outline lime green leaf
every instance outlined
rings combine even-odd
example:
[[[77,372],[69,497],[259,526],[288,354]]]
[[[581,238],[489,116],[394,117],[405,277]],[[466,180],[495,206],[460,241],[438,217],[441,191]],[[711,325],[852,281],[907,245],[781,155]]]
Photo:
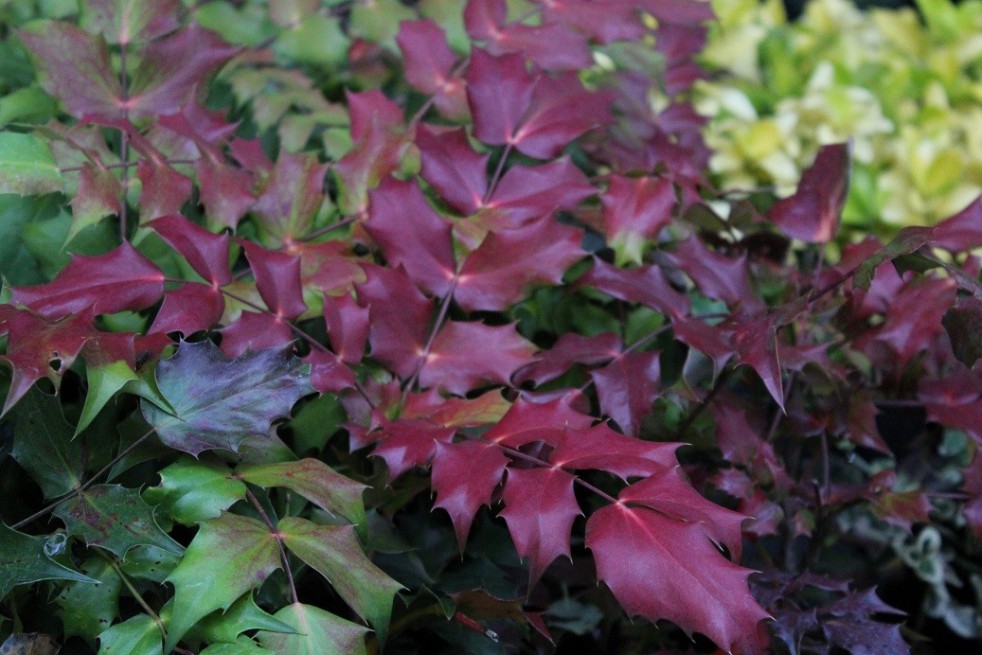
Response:
[[[100,647],[98,655],[162,655],[161,641],[162,637],[158,627],[151,617],[145,614],[139,614],[122,623],[114,625],[99,635]]]
[[[251,594],[247,594],[238,599],[226,612],[214,612],[200,621],[191,632],[192,637],[208,643],[221,642],[234,643],[242,633],[251,630],[263,630],[271,632],[293,633],[295,629],[259,608]]]
[[[186,525],[193,525],[205,520],[217,518],[226,509],[245,496],[246,486],[240,481],[233,478],[230,470],[222,464],[214,464],[189,458],[182,458],[160,472],[161,485],[145,490],[144,495],[148,502],[159,505],[172,519]]]
[[[325,511],[339,515],[357,525],[365,525],[365,511],[362,495],[366,486],[337,473],[320,460],[309,458],[298,461],[249,466],[240,468],[237,472],[238,476],[247,482],[264,487],[285,487],[306,498]]]
[[[370,623],[383,641],[391,614],[393,599],[396,593],[402,586],[373,564],[363,552],[351,526],[323,526],[295,517],[288,517],[281,520],[277,527],[287,548],[328,580],[335,590],[356,613]]]
[[[121,579],[108,561],[101,557],[92,557],[84,562],[80,567],[83,573],[99,581],[99,584],[76,582],[67,583],[55,599],[59,608],[57,614],[63,625],[65,637],[78,636],[86,640],[94,647],[94,637],[107,628],[118,615],[118,604],[121,585]]]
[[[12,193],[22,195],[40,195],[45,193],[60,192],[63,188],[63,180],[48,144],[33,135],[9,132],[0,133],[0,193]]]
[[[57,111],[57,102],[38,87],[32,86],[19,89],[0,99],[0,129],[13,121],[28,121],[35,124],[47,122]]]
[[[175,554],[181,554],[182,548],[162,531],[154,520],[152,507],[145,502],[137,490],[115,485],[96,485],[81,492],[61,504],[53,512],[65,522],[68,533],[83,537],[88,545],[101,547],[123,558],[129,549],[137,545],[152,545]]]
[[[296,26],[286,30],[280,35],[275,44],[276,51],[289,58],[301,63],[317,64],[326,66],[337,65],[343,62],[347,55],[349,40],[341,29],[338,18],[314,14],[306,17]]]
[[[45,580],[67,580],[98,584],[97,580],[70,569],[52,560],[50,556],[64,550],[64,534],[57,534],[46,537],[36,537],[24,534],[11,529],[4,524],[0,524],[0,601],[17,585],[27,584]]]
[[[400,22],[404,20],[412,20],[417,17],[414,12],[397,0],[375,0],[370,3],[357,3],[351,11],[350,30],[351,34],[374,42],[387,45],[394,50],[394,38],[398,31]]]
[[[367,653],[364,642],[366,628],[342,619],[316,607],[297,603],[283,608],[273,616],[293,628],[297,634],[285,634],[262,631],[257,634],[257,639],[265,646],[277,653],[289,653],[293,655],[318,655],[338,653],[349,655],[363,655]]]
[[[209,449],[223,449],[237,451],[244,439],[255,435],[268,435],[271,423],[277,418],[288,417],[292,407],[301,396],[314,392],[309,381],[308,366],[286,350],[269,350],[245,354],[233,360],[228,360],[210,340],[196,343],[182,342],[173,356],[159,363],[156,371],[157,387],[173,409],[173,414],[149,402],[142,402],[143,415],[165,444],[193,455]]]
[[[109,400],[129,382],[138,379],[136,374],[125,361],[120,360],[100,366],[90,366],[86,368],[86,379],[88,383],[88,390],[82,412],[76,427],[75,434],[79,434],[88,426]]]
[[[72,441],[73,430],[65,420],[58,400],[34,387],[21,400],[11,412],[15,422],[15,436],[12,455],[40,486],[46,498],[57,497],[79,487],[83,473],[84,448],[82,441]]]
[[[174,609],[170,624],[165,650],[169,653],[194,624],[214,610],[227,608],[242,595],[261,584],[280,564],[276,540],[265,525],[253,519],[223,512],[219,518],[202,523],[199,531],[189,546],[182,561],[166,580],[175,585]]]

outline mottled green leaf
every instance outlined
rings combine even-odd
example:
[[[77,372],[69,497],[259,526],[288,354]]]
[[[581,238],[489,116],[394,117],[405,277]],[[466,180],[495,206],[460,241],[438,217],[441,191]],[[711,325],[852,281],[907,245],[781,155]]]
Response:
[[[98,546],[110,551],[119,557],[124,557],[128,550],[137,545],[151,545],[179,555],[183,549],[158,527],[153,517],[153,508],[144,501],[137,490],[115,485],[95,485],[60,503],[53,513],[64,521],[69,534],[81,536],[89,546]]]
[[[326,655],[330,654],[363,655],[367,653],[364,641],[366,628],[342,619],[317,607],[296,603],[283,608],[273,616],[293,628],[297,634],[286,634],[261,631],[257,634],[257,638],[261,643],[277,653],[289,653],[293,655]]]
[[[336,472],[320,460],[309,458],[298,461],[241,467],[237,472],[238,476],[247,482],[264,487],[285,487],[306,498],[325,511],[339,515],[356,525],[365,525],[365,511],[362,495],[367,487]]]
[[[108,628],[119,613],[118,607],[121,579],[108,560],[101,557],[91,557],[80,566],[83,573],[99,581],[99,585],[81,582],[71,582],[65,585],[59,594],[54,599],[59,607],[57,614],[63,625],[65,637],[78,636],[94,646],[95,636]]]
[[[250,436],[268,434],[272,422],[281,417],[288,417],[292,407],[300,397],[312,392],[307,365],[286,350],[269,350],[245,354],[233,360],[227,359],[212,342],[205,341],[196,343],[182,342],[173,356],[159,363],[156,374],[158,388],[175,412],[171,413],[145,401],[141,404],[145,418],[165,444],[193,455],[209,449],[221,449],[237,451],[243,440]]]
[[[174,609],[170,624],[165,650],[169,652],[195,623],[213,611],[227,608],[242,595],[260,585],[280,564],[278,547],[275,539],[267,527],[253,519],[224,512],[219,518],[202,523],[198,533],[189,545],[182,561],[166,580],[175,585]]]
[[[158,627],[151,617],[145,614],[139,614],[122,623],[114,625],[99,635],[100,647],[97,655],[162,655],[162,636]]]
[[[30,134],[5,132],[0,134],[0,193],[12,193],[22,195],[37,195],[61,191],[63,187],[63,180],[50,148],[46,142]]]
[[[174,520],[186,525],[193,525],[202,521],[219,517],[223,511],[245,496],[246,485],[232,476],[232,471],[222,464],[183,458],[160,471],[161,482],[159,486],[147,489],[144,494],[147,501],[156,504]]]
[[[358,614],[372,625],[383,641],[387,630],[394,596],[402,586],[373,564],[363,552],[351,526],[322,526],[300,518],[288,517],[281,520],[277,527],[287,548],[326,578],[337,592]]]
[[[4,524],[0,524],[0,601],[17,585],[27,584],[45,580],[67,580],[98,584],[97,580],[70,569],[52,560],[51,556],[56,555],[64,549],[65,541],[63,534],[57,534],[47,537],[36,537],[24,534],[11,529]]]
[[[64,494],[80,486],[83,474],[84,448],[82,441],[72,441],[73,429],[64,419],[58,399],[44,393],[34,386],[10,412],[15,421],[15,437],[12,455],[40,486],[46,498],[53,498]]]
[[[193,637],[209,643],[218,642],[234,643],[242,633],[251,630],[263,630],[271,632],[292,633],[295,629],[281,621],[259,608],[254,599],[252,594],[247,594],[238,599],[226,612],[214,612],[200,621],[190,633]]]

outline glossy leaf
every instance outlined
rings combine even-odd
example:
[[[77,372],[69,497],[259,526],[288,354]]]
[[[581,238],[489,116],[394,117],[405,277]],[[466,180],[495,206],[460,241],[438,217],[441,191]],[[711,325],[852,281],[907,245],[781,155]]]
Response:
[[[66,567],[54,561],[52,556],[62,553],[67,545],[63,534],[54,534],[47,537],[34,537],[11,529],[4,524],[0,524],[0,599],[5,598],[15,586],[45,580],[64,580],[98,584],[98,580],[91,578]]]
[[[273,617],[294,629],[294,634],[260,631],[256,638],[265,646],[278,653],[293,653],[297,655],[320,655],[326,653],[344,653],[352,655],[363,655],[367,652],[364,639],[367,630],[363,627],[342,619],[315,606],[302,604],[291,604],[279,610]]]
[[[246,487],[243,482],[235,478],[232,471],[223,465],[182,457],[159,472],[160,484],[145,490],[144,497],[150,502],[158,505],[167,516],[185,525],[194,525],[206,520],[218,518],[223,511],[245,497]]]
[[[123,622],[112,626],[99,634],[100,648],[99,653],[106,655],[162,655],[163,651],[162,644],[163,637],[158,626],[148,614],[138,614]]]
[[[831,240],[837,232],[848,188],[851,145],[845,143],[822,146],[810,167],[803,173],[795,194],[776,203],[769,212],[769,218],[789,236],[811,243],[825,243]]]
[[[419,377],[420,384],[425,387],[435,387],[461,396],[482,382],[507,384],[512,373],[529,361],[535,347],[520,336],[512,325],[493,327],[477,322],[466,322],[450,321],[438,333],[424,362]],[[480,344],[480,351],[476,354],[471,347],[475,344]]]
[[[85,449],[83,440],[73,440],[73,430],[65,420],[57,399],[35,388],[29,392],[14,409],[11,415],[14,420],[15,439],[11,454],[20,466],[29,473],[39,485],[46,498],[55,498],[78,488],[83,482],[85,463]]]
[[[446,510],[450,516],[455,529],[459,548],[464,551],[472,522],[479,508],[490,503],[493,493],[500,482],[508,461],[501,449],[494,445],[477,441],[467,441],[449,444],[437,443],[432,474],[432,486],[437,497],[434,506]]]
[[[229,268],[229,237],[225,234],[214,234],[193,223],[181,215],[172,215],[159,218],[146,225],[158,233],[165,242],[186,258],[191,267],[205,280],[213,285],[224,286],[233,282]]]

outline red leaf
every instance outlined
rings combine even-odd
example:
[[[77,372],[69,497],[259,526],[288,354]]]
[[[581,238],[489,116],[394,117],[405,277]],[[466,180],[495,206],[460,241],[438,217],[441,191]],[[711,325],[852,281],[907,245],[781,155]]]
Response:
[[[672,324],[677,340],[699,351],[711,359],[714,365],[714,375],[723,368],[735,353],[730,332],[723,327],[711,325],[696,317],[680,317],[674,319]]]
[[[92,314],[87,312],[65,317],[53,322],[31,311],[15,309],[9,306],[0,306],[0,335],[8,334],[7,352],[0,359],[6,360],[12,367],[12,379],[0,417],[6,414],[30,389],[34,383],[47,376],[57,388],[64,373],[72,364],[85,343],[96,334],[92,322]]]
[[[475,515],[481,506],[490,504],[494,492],[500,481],[509,460],[498,446],[479,441],[467,441],[460,443],[437,443],[432,465],[432,487],[437,497],[433,508],[444,508],[452,519],[461,553],[465,548],[468,534]]]
[[[164,276],[155,266],[136,251],[127,241],[105,255],[91,256],[73,255],[68,265],[50,283],[12,289],[13,301],[27,306],[45,317],[56,319],[69,314],[76,314],[89,311],[94,314],[108,314],[126,310],[138,310],[150,306],[159,299],[163,291]]]
[[[436,296],[445,295],[450,288],[456,269],[451,238],[451,226],[431,208],[416,182],[403,182],[387,177],[369,196],[369,219],[364,223],[364,227],[381,248],[390,266],[402,266],[413,280],[425,291]]]
[[[184,257],[195,271],[214,286],[218,287],[230,284],[233,280],[229,268],[229,236],[225,234],[214,234],[193,223],[180,215],[171,215],[151,221],[147,226],[155,230],[164,241]]]
[[[73,222],[68,241],[83,228],[96,223],[104,217],[110,215],[119,214],[121,209],[121,185],[114,175],[104,167],[87,162],[83,164],[79,176],[77,192],[70,202],[72,208]]]
[[[637,2],[596,2],[592,0],[552,0],[542,8],[542,17],[544,22],[555,22],[569,25],[588,35],[594,40],[602,44],[607,44],[615,41],[640,39],[645,33],[638,11]]]
[[[139,201],[141,221],[146,222],[161,217],[180,213],[181,208],[190,197],[193,185],[191,179],[178,172],[162,160],[157,152],[155,157],[140,160],[137,166],[137,175],[141,182],[142,188]]]
[[[463,78],[452,74],[457,58],[449,46],[443,29],[430,20],[416,20],[414,21],[402,21],[396,40],[403,55],[404,71],[407,82],[418,90],[433,97],[434,103],[444,116],[451,118],[465,118],[468,112]]]
[[[804,171],[795,194],[776,203],[769,212],[769,218],[788,236],[811,243],[825,243],[831,240],[837,232],[848,187],[850,156],[850,145],[845,143],[822,146],[811,167]]]
[[[483,310],[503,310],[524,298],[527,286],[542,283],[559,284],[566,269],[584,254],[580,246],[582,232],[578,229],[560,224],[550,218],[545,218],[514,229],[490,233],[476,250],[468,255],[461,269],[453,299],[466,311]]]
[[[616,175],[611,177],[610,184],[602,198],[604,227],[607,237],[614,242],[623,241],[634,235],[655,239],[663,228],[671,221],[673,209],[677,203],[674,187],[669,180],[648,177],[630,178]]]
[[[763,439],[759,430],[754,429],[747,420],[746,409],[737,405],[737,400],[719,399],[715,404],[716,431],[717,445],[727,461],[746,467],[761,484],[769,484],[776,483],[779,489],[789,489],[792,483],[771,444]]]
[[[544,217],[559,209],[571,209],[596,192],[585,176],[566,156],[555,161],[540,166],[530,167],[519,165],[512,166],[502,177],[486,207],[504,212],[511,224],[517,226],[529,220]]]
[[[784,411],[784,390],[777,344],[776,327],[771,316],[765,316],[754,320],[741,323],[732,331],[732,340],[735,346],[739,362],[753,368],[758,374],[778,406]]]
[[[622,345],[620,338],[614,333],[604,333],[589,337],[570,332],[562,335],[553,347],[537,355],[534,362],[524,367],[514,376],[516,381],[520,383],[531,381],[537,385],[560,376],[576,364],[594,365],[604,363],[620,356]]]
[[[505,507],[499,514],[506,522],[519,556],[529,560],[529,587],[530,591],[550,564],[559,556],[570,557],[570,537],[573,523],[576,517],[582,515],[573,490],[574,477],[558,468],[541,468],[525,469],[509,468],[502,499]]]
[[[658,352],[634,352],[620,355],[604,367],[589,372],[597,391],[601,412],[613,419],[625,434],[637,435],[640,429],[642,419],[651,411],[652,404],[660,394],[658,387],[660,379],[659,356]]]
[[[575,72],[556,77],[541,77],[536,85],[531,101],[522,118],[521,124],[508,141],[524,154],[541,159],[550,159],[559,155],[567,145],[588,130],[611,121],[609,108],[613,98],[608,93],[590,93],[584,89]]]
[[[298,256],[266,249],[246,240],[240,240],[254,275],[257,288],[268,309],[272,311],[278,319],[293,319],[307,310],[303,297],[300,276],[300,260]]]
[[[357,286],[358,300],[363,305],[367,305],[370,311],[369,338],[372,348],[371,356],[381,362],[402,378],[409,378],[415,370],[427,338],[427,331],[434,304],[420,292],[402,269],[390,269],[377,266],[365,266],[367,281]]]
[[[360,362],[363,357],[369,328],[369,309],[360,307],[350,295],[346,294],[339,297],[328,297],[324,299],[323,312],[332,348],[343,363],[354,364]]]
[[[763,306],[751,290],[746,264],[746,257],[731,258],[706,248],[698,238],[691,236],[677,246],[676,253],[670,256],[671,260],[691,278],[700,292],[711,298],[723,301],[730,307],[741,306],[746,312],[752,312]]]
[[[279,317],[257,312],[243,311],[236,321],[220,330],[222,340],[220,345],[222,353],[230,359],[234,359],[248,352],[257,353],[284,346],[294,340],[295,336],[288,324]]]
[[[238,53],[239,48],[227,44],[215,33],[200,27],[192,22],[189,26],[147,46],[134,73],[125,105],[133,115],[163,115],[176,113],[181,110],[195,88],[201,86],[207,76]]]
[[[567,400],[559,399],[544,403],[535,403],[519,398],[499,421],[490,427],[482,437],[486,440],[513,448],[539,441],[555,446],[563,442],[565,429],[586,429],[593,423],[593,418],[573,409]]]
[[[352,431],[352,449],[363,447],[371,443],[377,443],[372,454],[386,460],[390,479],[394,479],[411,468],[428,464],[432,458],[438,443],[450,443],[457,428],[445,428],[425,419],[401,419],[391,422],[383,420],[380,428],[361,437]]]
[[[424,124],[417,129],[416,143],[421,152],[422,162],[422,177],[439,192],[441,198],[460,213],[466,215],[473,213],[483,206],[483,199],[487,184],[486,172],[489,155],[480,155],[471,148],[463,128],[445,131],[439,131],[431,126]]]
[[[577,286],[588,285],[606,294],[624,301],[638,303],[651,307],[669,315],[674,319],[680,319],[689,313],[690,307],[688,298],[671,287],[659,267],[655,265],[623,270],[595,257],[593,268],[577,280]]]
[[[250,173],[226,164],[223,158],[212,157],[206,154],[195,162],[195,170],[199,183],[201,201],[205,208],[205,213],[210,225],[226,226],[234,229],[245,214],[254,204],[256,200],[250,190],[253,185],[253,178]]]
[[[982,243],[982,196],[980,196],[958,213],[943,221],[934,227],[933,245],[954,252],[978,248]]]
[[[313,349],[304,360],[311,365],[310,379],[313,386],[320,393],[332,392],[337,393],[355,387],[356,381],[354,372],[339,359],[335,354],[316,349]]]
[[[640,615],[652,621],[668,619],[688,632],[697,631],[706,635],[725,651],[759,652],[755,647],[757,624],[768,616],[748,592],[747,578],[751,572],[725,559],[714,547],[700,524],[678,521],[643,507],[630,507],[620,502],[597,510],[587,521],[586,546],[592,550],[596,561],[598,578],[607,584],[629,616]]]
[[[885,343],[896,353],[899,365],[903,366],[917,353],[927,347],[943,330],[942,318],[946,311],[953,306],[957,291],[955,281],[950,278],[923,279],[919,284],[907,284],[894,298],[887,311],[886,318],[874,337],[878,341]]]
[[[625,480],[632,477],[646,477],[677,465],[675,452],[681,444],[666,442],[649,442],[617,433],[604,423],[587,429],[568,428],[548,460],[554,465],[569,469],[589,469],[606,471]]]
[[[508,385],[511,374],[521,366],[528,362],[535,350],[535,346],[521,337],[512,324],[493,327],[477,322],[448,321],[436,336],[420,372],[419,381],[423,387],[433,387],[461,396],[483,383],[489,383]]]
[[[535,81],[526,69],[524,59],[519,55],[506,55],[495,58],[483,50],[474,48],[466,74],[468,103],[474,119],[474,136],[482,142],[492,145],[502,145],[510,141],[520,125],[526,109],[531,102]]]
[[[189,283],[164,293],[163,302],[148,333],[161,333],[180,332],[185,338],[196,332],[208,330],[220,321],[224,310],[224,297],[216,287],[203,284]]]
[[[65,110],[77,119],[87,115],[121,116],[121,101],[122,91],[118,76],[114,74],[110,64],[109,53],[104,41],[73,25],[63,22],[49,21],[30,31],[21,31],[16,34],[35,59],[41,72],[41,85],[49,93],[60,100]]]
[[[327,166],[319,163],[315,156],[308,153],[295,154],[281,152],[261,191],[252,211],[262,228],[264,233],[280,244],[289,244],[304,237],[312,228],[314,218],[325,200],[323,189]]]

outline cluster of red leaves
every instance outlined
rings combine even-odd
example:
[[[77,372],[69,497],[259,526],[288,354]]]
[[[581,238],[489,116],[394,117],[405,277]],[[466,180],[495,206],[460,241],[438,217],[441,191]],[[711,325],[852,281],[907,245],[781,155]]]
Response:
[[[136,376],[151,368],[176,340],[208,331],[229,359],[304,340],[313,388],[342,398],[353,449],[371,446],[394,479],[415,467],[430,467],[435,503],[450,515],[462,551],[479,508],[499,505],[518,554],[528,562],[532,587],[556,558],[570,555],[571,530],[584,510],[573,491],[579,484],[601,502],[587,517],[585,539],[597,572],[629,613],[705,634],[726,651],[753,652],[760,647],[758,623],[769,616],[747,589],[750,570],[739,566],[743,535],[774,535],[776,516],[814,497],[761,429],[766,414],[783,417],[804,437],[828,433],[889,453],[872,422],[874,399],[849,392],[853,364],[829,358],[832,346],[865,356],[885,379],[899,379],[914,359],[923,371],[916,395],[934,422],[964,430],[982,447],[979,367],[956,356],[941,320],[953,312],[979,312],[978,259],[965,258],[942,275],[898,274],[893,257],[933,247],[959,252],[982,244],[982,202],[937,227],[907,233],[886,249],[872,239],[846,249],[835,268],[799,270],[755,253],[737,240],[705,241],[694,222],[712,188],[703,175],[706,153],[684,92],[701,73],[691,58],[702,46],[709,4],[684,0],[542,1],[536,24],[508,20],[505,0],[470,0],[462,17],[474,48],[466,58],[452,51],[441,27],[428,19],[402,22],[396,39],[407,84],[427,100],[414,116],[379,90],[346,93],[352,148],[335,162],[283,149],[270,161],[259,141],[241,138],[236,124],[202,106],[204,82],[211,72],[264,66],[262,55],[234,48],[194,24],[179,26],[177,3],[159,2],[137,25],[108,20],[95,33],[61,22],[19,35],[43,73],[44,86],[76,121],[44,129],[62,165],[77,163],[78,183],[71,204],[78,230],[111,214],[123,225],[121,245],[100,256],[77,256],[48,284],[16,288],[0,312],[13,378],[4,413],[43,377],[56,383],[79,356],[90,370],[121,361]],[[618,333],[560,334],[545,348],[519,333],[510,310],[542,286],[625,308],[645,308],[663,317],[663,325],[629,345]],[[825,147],[795,194],[762,215],[747,204],[744,231],[822,244],[834,237],[847,185],[848,147]],[[666,394],[681,406],[710,409],[725,467],[696,475],[737,498],[739,513],[709,502],[692,487],[676,461],[679,433],[641,429],[656,400]],[[660,77],[627,66],[586,87],[579,72],[593,65],[591,46],[652,38],[665,66]],[[928,520],[924,504],[901,499],[881,478],[850,492],[825,484],[823,503],[870,499],[893,522]],[[139,195],[123,193],[119,159],[103,138],[109,132],[135,154]],[[656,338],[689,352],[680,381],[664,384]],[[170,276],[133,246],[159,240],[181,257],[181,277]],[[148,317],[144,333],[105,332],[98,317],[128,310]],[[763,384],[770,401],[719,392],[727,375],[743,366],[760,378],[744,377],[744,389]],[[849,400],[839,407],[795,381],[812,375],[815,367]],[[968,476],[966,518],[982,532],[982,489]],[[113,71],[106,43],[129,47],[133,58],[123,82]],[[624,481],[615,496],[587,481],[586,470]],[[838,606],[822,609],[826,633],[855,612]],[[583,244],[588,231],[618,252],[617,263]],[[192,454],[238,443],[167,443]],[[761,299],[762,280],[784,277],[778,294]],[[332,199],[340,209],[336,223],[324,225],[321,214]],[[326,344],[308,335],[299,323],[323,325]],[[657,112],[648,99],[656,89],[670,100]],[[181,214],[195,203],[200,206],[203,226]],[[586,376],[584,384],[568,386],[569,372]],[[706,362],[710,373],[688,375]]]

